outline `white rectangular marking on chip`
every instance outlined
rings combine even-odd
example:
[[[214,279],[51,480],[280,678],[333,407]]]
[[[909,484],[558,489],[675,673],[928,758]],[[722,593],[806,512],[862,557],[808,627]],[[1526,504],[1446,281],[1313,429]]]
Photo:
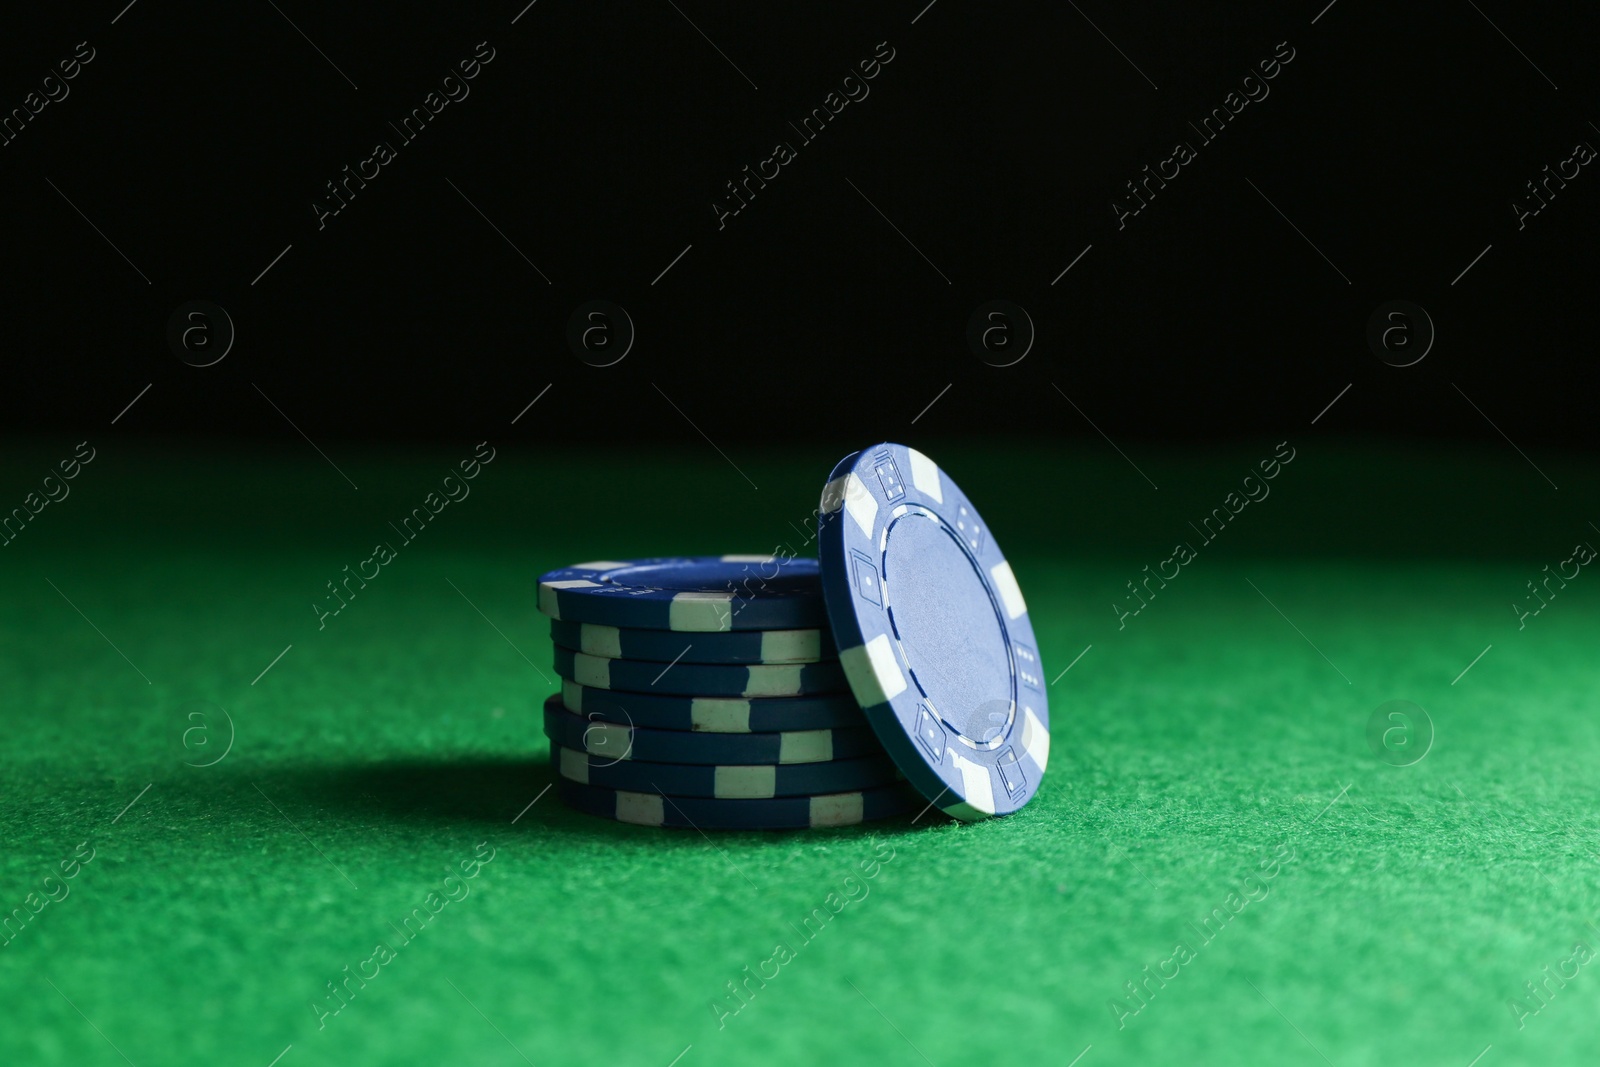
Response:
[[[953,747],[949,749],[952,759],[962,776],[962,790],[966,804],[985,815],[993,815],[996,809],[992,779],[989,769],[975,762],[966,759]]]
[[[1024,713],[1022,737],[1022,744],[1030,759],[1041,774],[1046,770],[1050,748],[1050,739],[1048,731],[1043,725],[1032,708],[1024,705]]]
[[[923,494],[932,498],[939,503],[943,503],[942,486],[939,468],[930,458],[917,450],[907,448],[910,459],[913,485]]]
[[[586,755],[571,749],[562,747],[560,751],[560,772],[563,777],[586,784],[589,784],[589,762]]]
[[[582,623],[580,627],[580,650],[588,654],[607,658],[622,658],[620,642],[620,630],[616,627],[596,624]]]
[[[733,594],[718,592],[681,592],[673,596],[669,610],[669,629],[676,631],[705,632],[731,632]]]
[[[820,501],[819,510],[824,514],[833,514],[840,510],[844,502],[844,491],[848,476],[842,476],[832,480],[825,485]]]
[[[578,715],[583,713],[582,687],[569,680],[563,679],[562,686],[562,702],[566,709]]]
[[[597,561],[578,564],[573,568],[568,569],[591,570],[596,570],[603,571],[625,567],[631,565],[624,561]]]
[[[876,517],[879,509],[878,503],[859,476],[853,473],[848,476],[845,492],[845,508],[867,538],[873,538]]]
[[[1015,619],[1027,613],[1027,608],[1018,584],[1008,561],[1003,560],[989,570],[1009,619]]]
[[[813,796],[809,805],[810,826],[815,827],[854,825],[864,821],[864,796],[859,792]]]
[[[632,755],[632,729],[628,725],[593,721],[586,727],[582,736],[584,748],[588,753],[614,759],[629,759]]]
[[[778,760],[779,764],[821,762],[833,760],[832,731],[827,729],[784,732],[780,734],[780,748]]]
[[[544,583],[540,583],[538,589],[538,611],[552,618],[560,619],[557,590],[577,588],[595,588],[600,584],[584,579],[576,579]]]
[[[822,657],[822,636],[820,630],[770,630],[762,633],[760,644],[760,657],[763,663],[801,663],[818,662]]]
[[[888,635],[882,633],[866,644],[840,652],[840,663],[846,674],[850,689],[862,707],[871,707],[887,703],[907,689],[907,682],[895,659]]]
[[[769,555],[735,554],[719,556],[721,561],[728,562],[764,563],[773,562],[776,557]]]
[[[616,795],[616,818],[623,822],[658,827],[664,825],[664,798],[658,795],[619,791]]]
[[[749,799],[762,799],[775,797],[776,775],[776,766],[719,766],[714,769],[714,795],[718,798]]]
[[[750,722],[751,704],[744,700],[715,698],[694,698],[690,707],[691,729],[697,731],[725,733],[750,733]]]
[[[600,689],[610,689],[609,665],[610,660],[579,653],[573,653],[574,681],[582,685]]]
[[[801,691],[801,677],[805,665],[764,664],[746,667],[747,681],[744,695],[751,697],[798,695]]]

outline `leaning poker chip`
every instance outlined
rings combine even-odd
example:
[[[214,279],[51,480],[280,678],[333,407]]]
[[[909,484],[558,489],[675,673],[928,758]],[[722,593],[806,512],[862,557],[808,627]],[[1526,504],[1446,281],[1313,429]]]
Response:
[[[850,792],[769,799],[719,799],[678,797],[609,789],[563,779],[558,782],[559,796],[570,808],[632,824],[660,827],[686,827],[698,829],[792,829],[846,826],[916,811],[928,803],[903,783]]]
[[[659,730],[586,718],[564,709],[560,694],[550,696],[544,704],[544,733],[554,743],[609,760],[638,760],[652,762],[723,765],[746,764],[802,764],[880,754],[884,751],[872,731],[864,726],[853,729],[823,729],[769,733],[728,734]]]
[[[588,719],[667,730],[738,734],[842,728],[866,728],[866,721],[853,695],[847,692],[803,697],[731,698],[697,697],[589,689],[577,683],[563,679],[562,701],[566,709]]]
[[[678,663],[674,664],[595,657],[558,646],[552,651],[556,672],[562,677],[592,688],[727,697],[776,697],[845,692],[847,688],[844,673],[838,661],[804,664],[715,665]]]
[[[751,555],[713,557],[661,558],[626,562],[608,561],[587,563],[551,571],[539,577],[538,610],[554,619],[623,627],[686,632],[713,632],[819,628],[826,625],[827,615],[821,592],[818,563],[816,559]]]
[[[789,629],[687,634],[680,632],[624,628],[552,618],[551,634],[554,644],[591,655],[614,659],[713,664],[773,664],[810,663],[837,659],[830,632],[823,629]]]
[[[836,466],[823,493],[818,523],[825,594],[843,668],[870,724],[908,780],[932,802],[957,819],[971,820],[1018,811],[1035,794],[1048,760],[1048,707],[1036,642],[1021,591],[991,532],[961,490],[930,458],[903,445],[884,443],[845,458]]]
[[[793,765],[701,765],[635,761],[616,761],[552,744],[551,761],[558,773],[567,780],[608,788],[681,797],[749,799],[814,795],[850,791],[890,784],[903,778],[886,755]]]

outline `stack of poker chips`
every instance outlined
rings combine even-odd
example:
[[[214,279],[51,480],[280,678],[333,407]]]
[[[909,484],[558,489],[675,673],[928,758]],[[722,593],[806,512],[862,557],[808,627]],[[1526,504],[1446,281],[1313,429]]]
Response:
[[[539,579],[539,609],[550,617],[562,692],[547,699],[543,715],[563,798],[572,807],[622,821],[659,826],[777,828],[843,825],[934,807],[961,821],[1019,813],[1038,792],[1047,766],[1051,739],[1046,677],[1025,599],[1010,563],[966,492],[930,457],[901,443],[883,442],[842,458],[823,484],[817,515],[817,559],[730,556],[587,563],[547,573]]]
[[[562,691],[547,698],[542,713],[560,796],[572,808],[629,823],[707,829],[777,829],[847,825],[915,811],[926,803],[908,785],[878,740],[850,690],[828,623],[817,560],[725,556],[586,563],[546,573],[539,580],[539,609],[550,617],[555,669],[562,679]]]

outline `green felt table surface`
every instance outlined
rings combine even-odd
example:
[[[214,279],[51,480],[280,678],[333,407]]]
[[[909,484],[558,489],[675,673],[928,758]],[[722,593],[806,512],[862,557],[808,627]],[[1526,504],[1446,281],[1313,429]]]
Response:
[[[0,915],[23,910],[0,949],[0,1063],[11,1064],[566,1064],[1240,1064],[1495,1064],[1593,1062],[1600,975],[1580,962],[1600,946],[1600,591],[1588,568],[1522,621],[1510,607],[1582,540],[1600,542],[1592,461],[1538,453],[1539,472],[1503,446],[1414,450],[1305,439],[1275,481],[1210,544],[1191,530],[1275,443],[1204,450],[1132,447],[1138,471],[1108,447],[925,446],[981,507],[1027,594],[1050,688],[1053,760],[1035,802],[1014,817],[964,825],[933,817],[814,832],[705,834],[623,826],[564,810],[553,794],[537,709],[553,687],[547,623],[535,610],[534,577],[576,560],[798,548],[834,451],[732,449],[738,472],[710,449],[558,452],[509,445],[335,617],[312,610],[345,565],[353,567],[474,448],[380,451],[320,441],[351,482],[298,442],[261,453],[107,441],[59,500],[1,549]],[[1420,762],[1393,767],[1368,747],[1368,718],[1391,699],[1425,708],[1435,736]],[[19,503],[73,443],[39,440],[7,448],[0,490]],[[1126,585],[1189,540],[1197,556],[1135,616]],[[376,966],[338,1002],[326,986]]]

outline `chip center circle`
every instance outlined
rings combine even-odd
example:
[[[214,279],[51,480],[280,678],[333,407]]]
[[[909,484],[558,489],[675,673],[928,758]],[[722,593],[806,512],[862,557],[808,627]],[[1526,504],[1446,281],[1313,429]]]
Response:
[[[962,740],[973,747],[986,747],[1007,733],[1015,710],[1015,677],[1008,638],[1001,615],[978,566],[958,534],[935,513],[915,506],[906,508],[890,521],[883,533],[882,564],[884,601],[897,654],[926,706]]]

